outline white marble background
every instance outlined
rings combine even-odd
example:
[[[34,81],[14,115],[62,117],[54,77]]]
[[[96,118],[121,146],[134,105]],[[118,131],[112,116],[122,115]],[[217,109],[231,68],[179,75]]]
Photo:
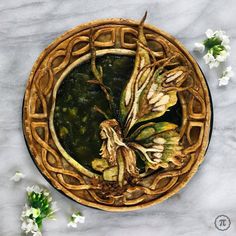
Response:
[[[234,78],[226,88],[218,88],[216,72],[210,71],[204,64],[202,58],[196,57],[208,80],[214,103],[214,128],[211,143],[204,162],[200,169],[185,189],[170,199],[161,204],[144,210],[127,213],[109,213],[82,206],[68,199],[51,187],[40,174],[31,160],[22,135],[21,118],[22,101],[26,83],[31,67],[39,54],[53,39],[69,29],[79,24],[99,18],[116,17],[139,19],[147,9],[149,14],[147,22],[153,24],[177,37],[190,51],[193,47],[193,43],[202,39],[207,28],[220,29],[226,30],[231,37],[232,44],[232,54],[228,62],[236,70],[236,57],[234,53],[236,49],[236,23],[235,19],[236,9],[236,2],[232,0],[145,0],[105,0],[101,1],[93,0],[0,0],[0,156],[1,160],[0,169],[0,236],[14,236],[21,235],[19,216],[25,200],[25,186],[37,183],[47,186],[51,191],[61,210],[57,215],[57,221],[49,221],[44,224],[43,235],[48,236],[77,235],[90,236],[94,235],[99,236],[153,235],[166,236],[184,235],[188,236],[209,235],[236,235],[236,111],[236,83]],[[73,230],[66,227],[67,219],[72,209],[80,209],[86,217],[86,223]],[[214,226],[215,216],[226,213],[231,219],[232,223],[230,229],[225,232],[220,232]],[[8,180],[17,169],[26,174],[26,179],[18,185]]]

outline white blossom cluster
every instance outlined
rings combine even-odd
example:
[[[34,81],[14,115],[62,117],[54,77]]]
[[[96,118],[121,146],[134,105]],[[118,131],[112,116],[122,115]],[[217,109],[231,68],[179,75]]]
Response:
[[[57,203],[53,201],[48,190],[42,188],[36,185],[26,187],[27,195],[27,203],[24,207],[21,214],[20,218],[22,222],[21,227],[22,231],[27,235],[38,236],[42,236],[42,223],[45,218],[53,219],[54,213],[58,210]],[[69,221],[67,225],[68,227],[77,228],[77,223],[85,223],[85,217],[81,215],[80,211],[76,211],[76,212],[72,214]],[[19,171],[16,171],[14,175],[9,179],[17,183],[18,182],[25,178],[25,175]]]
[[[21,215],[21,220],[22,222],[21,229],[27,234],[31,233],[34,236],[40,236],[42,235],[40,230],[35,220],[39,215],[40,214],[40,210],[32,207],[29,207],[26,203],[25,205]]]
[[[85,217],[81,215],[81,214],[78,210],[78,212],[72,214],[72,217],[71,215],[70,220],[68,224],[67,225],[68,227],[77,228],[77,224],[80,223],[84,223],[85,221]]]
[[[207,38],[201,43],[195,43],[195,47],[194,50],[199,52],[201,53],[205,52],[207,53],[203,56],[204,62],[208,65],[210,69],[218,67],[221,63],[226,61],[227,58],[230,54],[230,44],[229,46],[230,41],[229,36],[223,31],[222,30],[214,31],[212,29],[208,29],[205,34]],[[231,66],[229,66],[223,71],[222,75],[219,79],[219,86],[222,86],[227,85],[230,79],[234,74]]]
[[[42,221],[46,218],[53,218],[54,212],[58,211],[56,204],[56,202],[52,202],[52,198],[47,190],[43,189],[36,185],[34,185],[30,187],[27,187],[27,196],[28,202],[24,207],[21,216],[22,225],[21,226],[22,231],[27,235],[29,234],[35,236],[41,236]]]

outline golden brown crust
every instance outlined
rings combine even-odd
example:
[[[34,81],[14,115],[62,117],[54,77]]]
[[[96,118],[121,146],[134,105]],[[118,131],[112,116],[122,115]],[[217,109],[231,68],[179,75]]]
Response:
[[[177,93],[182,107],[183,118],[180,133],[186,156],[181,167],[172,167],[161,172],[154,172],[149,176],[144,177],[134,186],[129,185],[122,189],[115,184],[105,183],[97,176],[82,171],[65,158],[55,142],[53,130],[49,128],[50,115],[54,99],[53,91],[59,78],[63,77],[81,57],[89,53],[89,47],[90,27],[94,28],[94,37],[97,50],[111,50],[115,53],[125,54],[124,48],[129,55],[137,47],[133,38],[137,37],[138,23],[132,20],[120,19],[108,19],[106,20],[99,20],[78,26],[59,37],[42,52],[32,68],[25,93],[23,111],[23,130],[29,149],[36,164],[45,177],[57,188],[76,201],[87,206],[109,211],[129,211],[144,208],[159,203],[173,195],[183,188],[197,170],[203,159],[208,145],[211,119],[211,108],[209,92],[203,76],[196,62],[183,46],[173,37],[155,27],[145,24],[144,29],[149,48],[152,49],[156,58],[164,58],[176,53],[180,54],[179,61],[189,67],[191,77],[183,85],[186,89]]]

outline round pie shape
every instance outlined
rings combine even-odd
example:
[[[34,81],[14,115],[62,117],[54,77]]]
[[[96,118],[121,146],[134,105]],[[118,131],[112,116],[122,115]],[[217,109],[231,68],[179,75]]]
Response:
[[[112,184],[96,179],[97,174],[90,171],[74,160],[64,149],[58,139],[54,128],[53,119],[57,91],[62,81],[71,70],[85,61],[90,59],[90,46],[89,44],[92,27],[97,55],[114,54],[135,56],[136,42],[139,22],[123,19],[109,19],[94,21],[86,24],[80,25],[62,35],[49,45],[41,54],[32,68],[25,93],[23,108],[23,130],[27,145],[34,161],[41,172],[54,187],[79,203],[96,208],[109,211],[129,211],[144,208],[161,202],[178,192],[193,176],[202,162],[210,139],[212,116],[211,99],[205,79],[197,63],[185,48],[172,36],[148,24],[144,24],[144,31],[149,47],[157,58],[164,50],[170,54],[175,53],[179,54],[183,64],[187,66],[191,72],[191,81],[184,85],[188,88],[178,92],[178,97],[182,110],[182,120],[180,130],[181,141],[184,145],[185,157],[181,167],[172,167],[154,172],[147,176],[143,176],[141,182],[135,185],[128,185],[121,189]],[[164,40],[166,49],[162,44]]]

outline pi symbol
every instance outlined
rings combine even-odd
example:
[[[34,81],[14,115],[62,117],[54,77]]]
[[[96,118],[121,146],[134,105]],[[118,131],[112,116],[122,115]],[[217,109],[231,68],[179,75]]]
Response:
[[[230,218],[228,216],[224,215],[220,215],[218,216],[217,216],[214,223],[215,223],[215,227],[219,230],[221,231],[225,231],[229,229],[231,224]]]

